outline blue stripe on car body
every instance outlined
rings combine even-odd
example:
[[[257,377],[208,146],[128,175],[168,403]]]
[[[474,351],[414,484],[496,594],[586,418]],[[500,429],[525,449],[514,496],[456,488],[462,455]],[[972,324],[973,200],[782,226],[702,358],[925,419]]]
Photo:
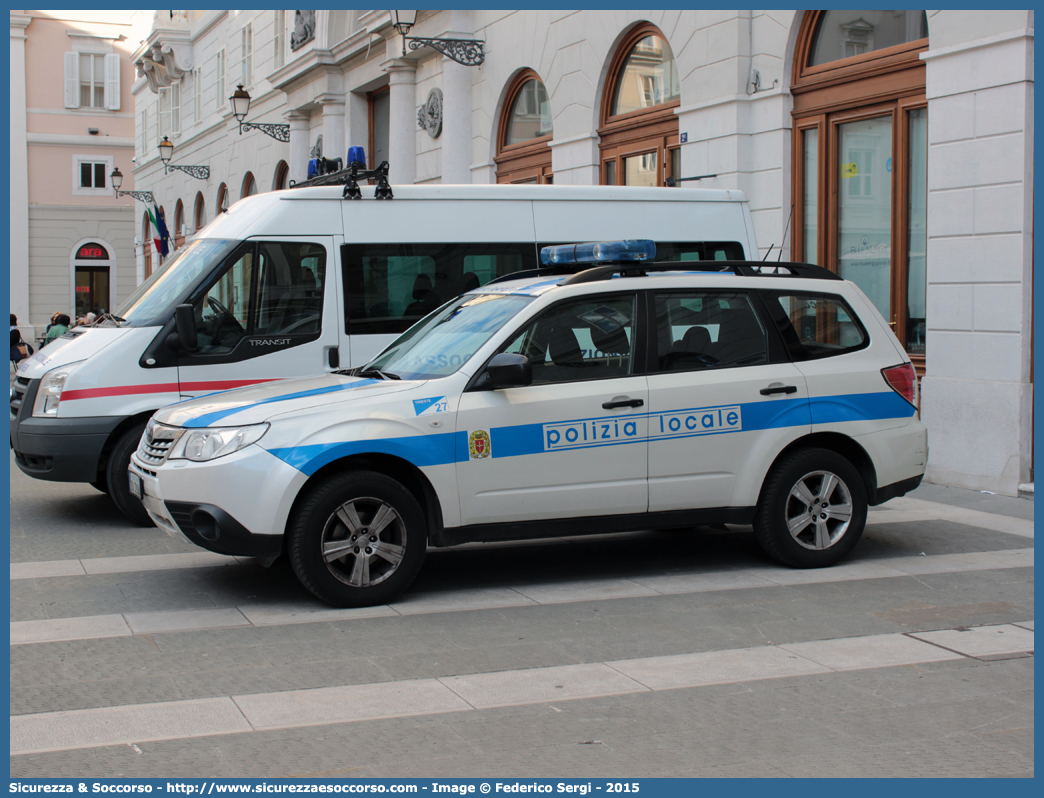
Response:
[[[666,435],[652,434],[640,437],[619,437],[609,441],[556,449],[545,447],[546,428],[571,424],[617,422],[654,419],[688,413],[715,411],[720,408],[694,408],[653,413],[634,414],[490,428],[492,459],[582,448],[609,447],[643,441],[653,444],[658,441],[826,423],[912,417],[916,409],[894,392],[873,393],[823,397],[768,400],[720,407],[724,410],[738,406],[741,416],[741,425],[735,429],[723,428]],[[379,453],[397,456],[419,467],[454,464],[469,461],[468,431],[319,444],[270,449],[270,453],[309,476],[330,462],[355,454]]]
[[[272,403],[350,390],[378,383],[380,380],[370,379],[363,379],[344,385],[331,386],[286,394],[252,403],[220,410],[204,414],[184,424],[185,428],[201,428],[211,426],[217,421],[252,408]]]

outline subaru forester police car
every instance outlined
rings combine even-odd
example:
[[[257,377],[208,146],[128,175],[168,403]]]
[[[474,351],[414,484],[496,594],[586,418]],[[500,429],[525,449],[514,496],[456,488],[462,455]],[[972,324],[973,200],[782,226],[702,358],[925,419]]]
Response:
[[[303,586],[325,602],[345,607],[385,603],[411,584],[429,546],[712,524],[751,525],[764,552],[784,564],[803,568],[829,566],[849,554],[863,533],[868,507],[913,490],[922,480],[928,452],[926,431],[917,414],[917,376],[904,350],[870,301],[854,284],[809,264],[713,261],[654,262],[653,242],[631,241],[550,247],[540,252],[545,268],[515,274],[464,294],[423,318],[367,365],[348,371],[243,388],[172,405],[154,414],[130,463],[129,482],[156,524],[209,550],[270,561],[285,553]]]

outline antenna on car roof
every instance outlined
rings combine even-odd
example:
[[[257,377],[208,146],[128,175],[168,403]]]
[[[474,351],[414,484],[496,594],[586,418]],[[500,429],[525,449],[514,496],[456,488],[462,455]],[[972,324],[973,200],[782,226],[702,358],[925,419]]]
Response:
[[[782,251],[782,244],[785,243],[787,233],[792,219],[794,208],[794,203],[792,202],[790,213],[787,224],[785,229],[780,251],[779,255],[777,259],[778,263],[781,259]]]

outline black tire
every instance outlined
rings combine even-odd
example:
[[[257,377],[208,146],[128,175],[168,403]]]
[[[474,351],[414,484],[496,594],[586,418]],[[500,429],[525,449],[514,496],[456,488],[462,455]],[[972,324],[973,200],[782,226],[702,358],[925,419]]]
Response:
[[[96,481],[88,483],[97,490],[103,493],[108,494],[109,492],[107,480],[103,474],[102,477]]]
[[[850,553],[863,533],[867,516],[866,488],[861,475],[845,457],[827,449],[811,448],[792,453],[777,464],[769,474],[763,486],[754,521],[755,536],[763,550],[772,558],[784,564],[800,568],[815,568],[833,565]]]
[[[427,533],[424,515],[415,497],[396,480],[375,472],[359,471],[330,476],[311,489],[295,512],[289,528],[288,555],[295,574],[308,590],[323,601],[339,607],[356,607],[387,603],[411,584],[419,571],[425,555]],[[381,528],[370,530],[374,522]]]
[[[119,510],[137,526],[148,527],[154,526],[140,500],[129,492],[128,468],[131,455],[137,448],[146,424],[142,423],[129,429],[119,438],[110,455],[106,467],[106,479],[109,489],[108,493]]]

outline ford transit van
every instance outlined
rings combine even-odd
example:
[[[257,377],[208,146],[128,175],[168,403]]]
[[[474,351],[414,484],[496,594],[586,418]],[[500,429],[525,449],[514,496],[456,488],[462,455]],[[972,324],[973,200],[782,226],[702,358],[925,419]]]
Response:
[[[373,188],[363,187],[361,200],[347,200],[340,186],[305,186],[244,198],[212,222],[146,280],[122,306],[89,326],[73,329],[20,364],[11,393],[11,443],[19,469],[34,478],[88,483],[109,494],[123,513],[142,526],[153,522],[127,485],[127,466],[151,415],[160,408],[195,396],[268,381],[341,370],[369,361],[411,325],[453,298],[505,275],[538,267],[540,247],[558,243],[641,237],[655,240],[659,260],[738,260],[758,258],[750,212],[741,191],[620,187],[521,186],[394,186],[394,199],[375,199]]]

